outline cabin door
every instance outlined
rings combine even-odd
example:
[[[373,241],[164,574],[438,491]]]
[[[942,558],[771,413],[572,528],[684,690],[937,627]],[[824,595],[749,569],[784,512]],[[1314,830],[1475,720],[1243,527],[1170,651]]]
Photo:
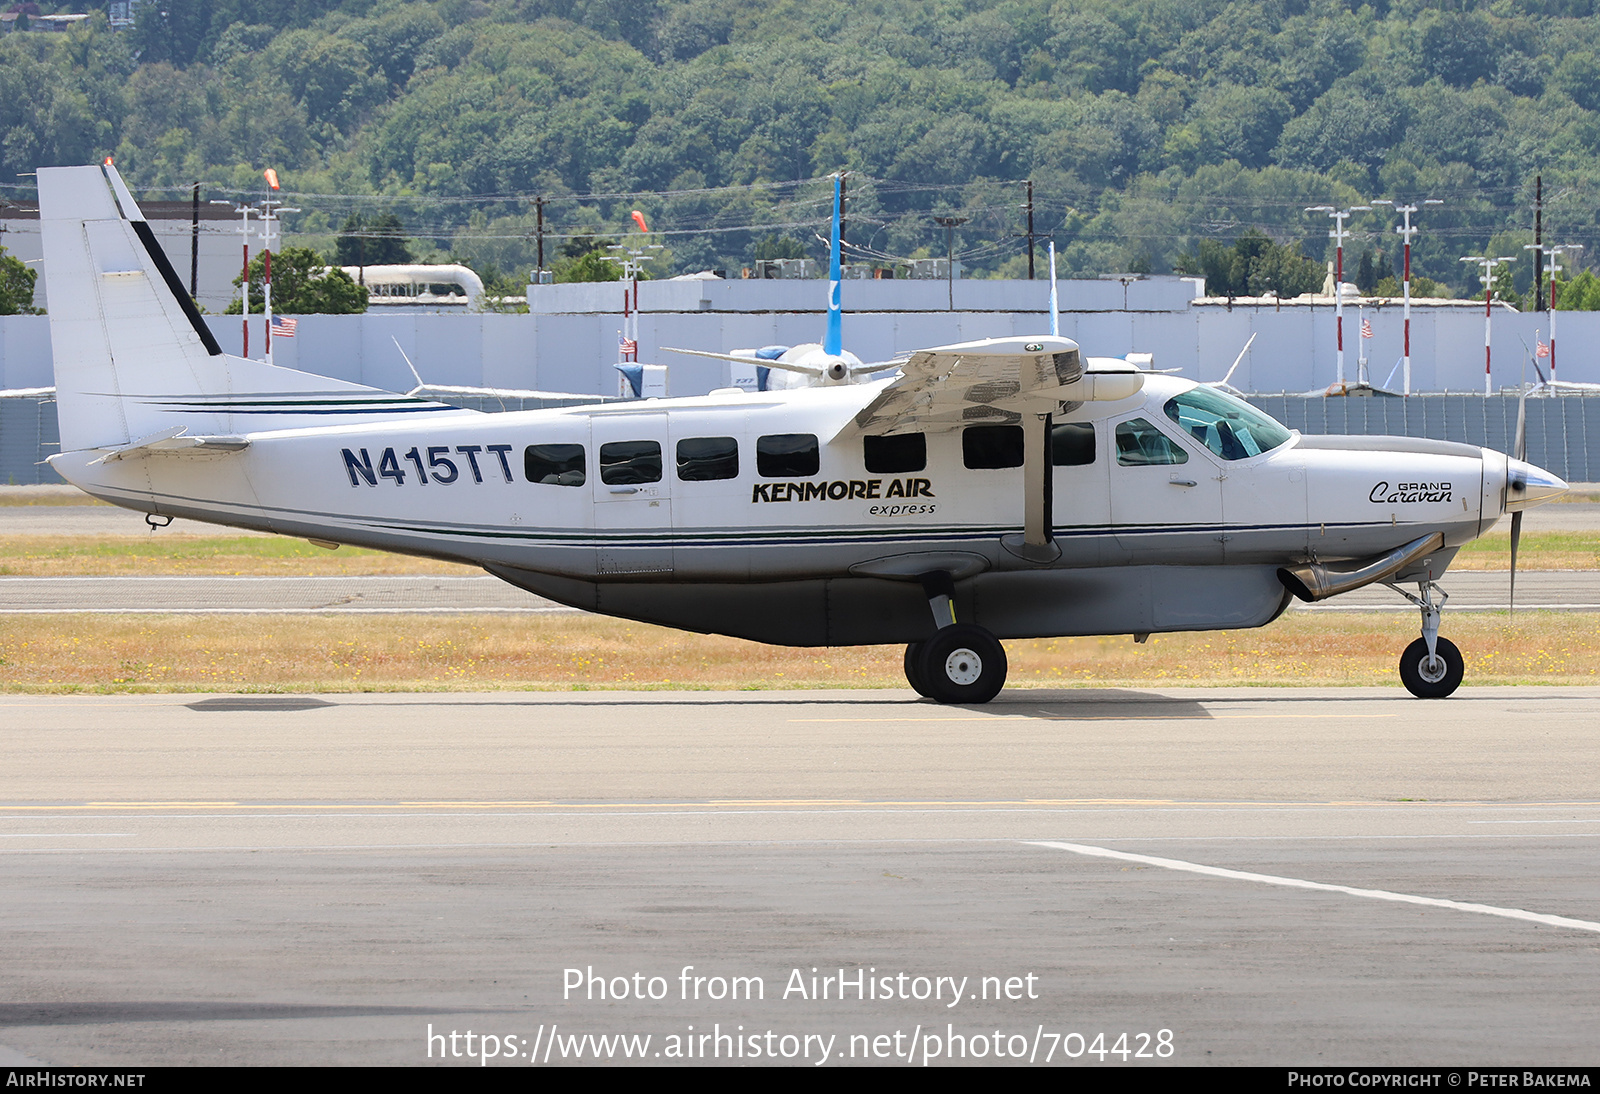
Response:
[[[592,482],[598,575],[670,575],[673,570],[671,475],[666,413],[596,414],[591,420],[591,450],[595,462]]]

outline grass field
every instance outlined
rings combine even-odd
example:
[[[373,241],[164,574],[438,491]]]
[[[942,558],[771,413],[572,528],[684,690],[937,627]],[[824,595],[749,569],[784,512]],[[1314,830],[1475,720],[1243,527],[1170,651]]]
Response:
[[[900,647],[789,649],[573,613],[536,616],[379,617],[279,616],[269,617],[74,615],[0,617],[0,690],[15,692],[244,691],[377,691],[535,689],[755,689],[904,687]],[[1400,651],[1418,635],[1414,613],[1328,614],[1293,612],[1261,630],[1157,635],[1141,646],[1124,637],[1007,641],[1011,687],[1295,685],[1398,685],[1395,667]],[[1515,617],[1476,613],[1447,617],[1445,632],[1465,653],[1468,684],[1590,684],[1600,682],[1600,615],[1526,611]]]
[[[330,551],[302,540],[275,536],[190,536],[159,533],[100,537],[0,535],[0,576],[216,575],[328,576],[477,573],[474,567],[350,547]],[[1520,569],[1600,569],[1600,536],[1584,532],[1525,533],[1519,552]],[[1509,532],[1496,532],[1475,541],[1462,550],[1452,567],[1469,570],[1505,570],[1509,566]]]
[[[639,688],[728,689],[904,687],[900,647],[791,649],[575,614],[539,616],[276,616],[270,617],[69,615],[0,617],[0,690],[13,692],[116,691],[316,691]],[[1217,685],[1398,685],[1395,666],[1399,653],[1418,633],[1415,613],[1327,614],[1292,612],[1261,631],[1156,635],[1144,646],[1123,637],[1009,641],[1010,687]],[[472,567],[348,547],[333,551],[281,536],[152,534],[95,537],[0,535],[0,576],[223,575],[328,576],[479,573]],[[1600,615],[1524,611],[1515,618],[1483,613],[1447,615],[1445,633],[1464,650],[1469,684],[1600,683]],[[1579,531],[1525,534],[1518,563],[1525,569],[1600,569],[1600,537]],[[1460,552],[1455,569],[1504,570],[1509,562],[1509,534],[1483,537]]]

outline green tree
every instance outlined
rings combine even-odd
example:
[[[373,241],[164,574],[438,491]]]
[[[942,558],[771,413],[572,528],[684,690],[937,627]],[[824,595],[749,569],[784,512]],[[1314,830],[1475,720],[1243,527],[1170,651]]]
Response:
[[[392,213],[368,217],[356,213],[348,218],[340,230],[336,243],[336,258],[339,266],[400,265],[415,262],[407,237],[403,236],[401,220]]]
[[[1372,251],[1368,249],[1364,249],[1359,261],[1355,278],[1355,283],[1364,295],[1372,295],[1378,279]]]
[[[561,283],[617,281],[621,279],[623,274],[622,267],[606,258],[603,250],[595,249],[577,257],[564,257],[556,261],[553,268],[554,282]]]
[[[273,255],[273,309],[275,314],[349,314],[365,312],[368,306],[368,290],[356,284],[341,268],[327,266],[321,256],[309,248],[289,247]],[[250,295],[251,313],[258,314],[264,312],[264,257],[259,255],[250,261]],[[241,300],[235,299],[227,310],[227,314],[240,314]],[[235,277],[235,287],[241,286],[244,278]]]
[[[1600,310],[1600,280],[1589,270],[1585,269],[1569,281],[1563,278],[1557,280],[1557,310]]]
[[[1321,264],[1302,255],[1297,243],[1279,245],[1257,229],[1251,229],[1237,238],[1232,246],[1213,240],[1201,240],[1196,251],[1179,257],[1175,267],[1182,273],[1205,276],[1207,294],[1214,296],[1246,296],[1273,295],[1286,299],[1316,291],[1323,282],[1325,274]]]
[[[33,306],[34,294],[38,273],[14,256],[7,254],[4,247],[0,245],[0,315],[33,314],[42,314],[42,310]]]
[[[754,257],[757,261],[783,259],[795,259],[807,257],[806,250],[802,242],[787,236],[781,236],[775,233],[769,235],[755,246]]]

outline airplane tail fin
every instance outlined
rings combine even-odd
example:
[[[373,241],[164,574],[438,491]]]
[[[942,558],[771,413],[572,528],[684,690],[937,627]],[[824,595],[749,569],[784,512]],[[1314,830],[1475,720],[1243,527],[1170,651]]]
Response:
[[[158,434],[214,435],[329,423],[328,414],[392,413],[445,407],[392,393],[225,354],[195,306],[115,167],[41,168],[38,173],[42,243],[50,292],[49,315],[63,453],[125,446]]]
[[[837,174],[834,178],[834,193],[830,240],[830,283],[827,325],[823,348],[826,354],[836,357],[842,353],[841,248],[841,195],[842,179]]]

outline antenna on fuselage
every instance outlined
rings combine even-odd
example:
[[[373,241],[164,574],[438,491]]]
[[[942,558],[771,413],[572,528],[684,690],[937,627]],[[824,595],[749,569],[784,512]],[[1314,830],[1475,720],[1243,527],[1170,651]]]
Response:
[[[416,381],[416,387],[409,394],[414,395],[421,391],[426,386],[408,355],[406,353],[396,337],[392,336],[393,341]]]
[[[1253,332],[1218,386],[1227,387],[1232,376],[1249,351],[1259,332]]]

